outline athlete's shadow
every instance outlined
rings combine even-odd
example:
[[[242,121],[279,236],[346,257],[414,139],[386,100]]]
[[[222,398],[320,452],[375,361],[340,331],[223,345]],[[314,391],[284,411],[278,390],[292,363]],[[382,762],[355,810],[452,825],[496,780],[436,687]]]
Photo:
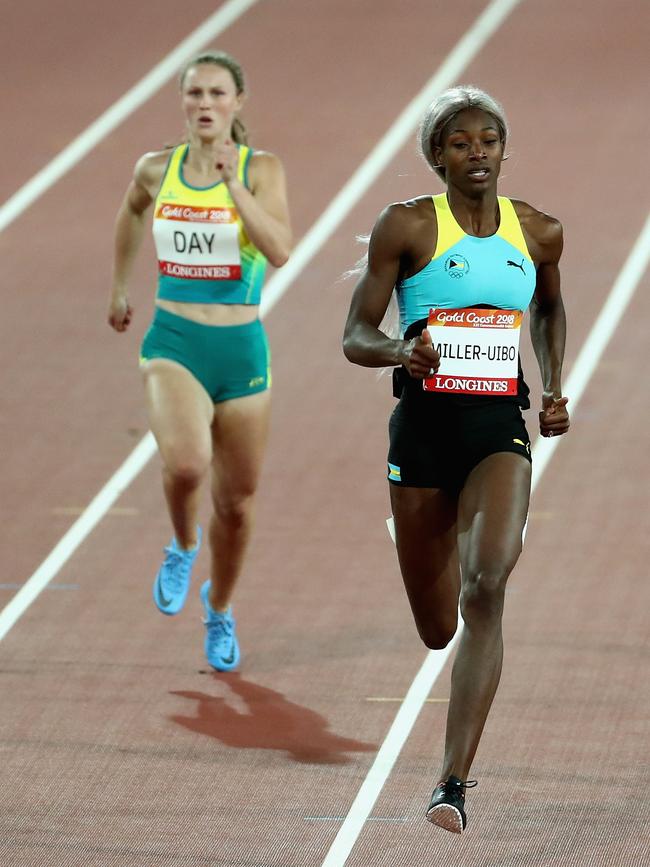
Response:
[[[296,761],[303,763],[334,764],[347,764],[350,760],[346,753],[376,751],[376,745],[339,736],[328,730],[329,722],[316,712],[287,700],[283,695],[271,689],[245,680],[237,672],[222,676],[214,672],[213,677],[219,684],[230,688],[231,696],[226,697],[193,691],[172,691],[171,694],[197,702],[194,716],[170,715],[172,721],[193,732],[217,739],[228,746],[239,748],[252,748],[285,751]],[[232,706],[234,702],[243,707],[241,711]]]

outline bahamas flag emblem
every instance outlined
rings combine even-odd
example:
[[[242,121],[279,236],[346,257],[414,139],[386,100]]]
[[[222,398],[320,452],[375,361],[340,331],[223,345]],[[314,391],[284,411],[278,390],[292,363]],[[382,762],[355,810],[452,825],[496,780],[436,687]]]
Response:
[[[388,479],[392,481],[401,481],[401,468],[388,462]]]
[[[445,270],[452,278],[459,278],[464,276],[469,272],[470,268],[468,260],[463,255],[450,255],[445,262]]]

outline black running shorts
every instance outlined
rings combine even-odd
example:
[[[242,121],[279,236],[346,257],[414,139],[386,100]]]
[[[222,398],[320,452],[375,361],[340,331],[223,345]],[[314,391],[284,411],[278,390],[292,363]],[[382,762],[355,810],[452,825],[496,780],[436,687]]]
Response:
[[[530,441],[519,405],[513,401],[500,401],[478,397],[458,403],[450,395],[415,393],[413,387],[403,390],[402,396],[390,419],[389,427],[390,445],[388,456],[388,479],[392,484],[400,486],[445,489],[455,496],[461,491],[470,472],[487,456],[500,452],[514,452],[530,462]]]

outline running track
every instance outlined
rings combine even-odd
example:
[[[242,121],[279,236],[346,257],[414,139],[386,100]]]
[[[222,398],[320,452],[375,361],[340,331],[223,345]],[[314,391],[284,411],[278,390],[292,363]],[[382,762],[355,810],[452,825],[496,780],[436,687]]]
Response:
[[[338,278],[359,254],[353,237],[368,230],[385,203],[439,188],[416,155],[412,133],[266,318],[274,354],[274,422],[252,554],[235,603],[245,658],[239,675],[221,676],[205,671],[198,596],[172,621],[157,614],[150,600],[150,582],[169,532],[154,458],[0,642],[0,861],[7,867],[186,867],[309,867],[323,864],[426,653],[415,637],[384,521],[388,513],[384,468],[390,383],[344,362],[338,344],[352,286]],[[439,767],[450,672],[445,665],[348,856],[331,854],[327,866],[586,867],[638,867],[650,858],[646,796],[648,748],[647,638],[648,609],[647,318],[650,312],[646,272],[604,352],[590,360],[593,373],[574,413],[571,435],[559,445],[535,491],[525,552],[511,582],[505,620],[506,657],[503,680],[473,769],[481,784],[470,796],[470,828],[460,840],[428,826],[422,815]],[[114,217],[136,156],[177,138],[182,128],[173,84],[168,82],[0,234],[3,283],[1,423],[2,452],[0,611],[7,605],[146,432],[136,358],[152,307],[152,247],[143,252],[132,288],[137,317],[128,335],[115,335],[104,325]],[[557,215],[565,225],[564,288],[569,324],[568,374],[648,215],[646,59],[650,20],[643,0],[591,0],[523,0],[456,80],[474,81],[504,101],[513,132],[501,190]],[[252,85],[247,112],[254,141],[281,155],[288,169],[295,234],[301,239],[487,5],[481,1],[412,0],[405,5],[379,0],[259,0],[214,41],[241,58]],[[92,5],[63,0],[48,14],[33,0],[4,10],[2,115],[6,121],[0,201],[7,200],[216,9],[207,1]],[[523,359],[536,396],[540,390],[529,352]]]

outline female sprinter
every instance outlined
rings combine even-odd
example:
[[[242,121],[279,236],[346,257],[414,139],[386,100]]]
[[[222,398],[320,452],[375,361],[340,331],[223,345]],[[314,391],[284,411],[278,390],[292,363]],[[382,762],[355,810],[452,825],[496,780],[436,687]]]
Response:
[[[525,203],[497,196],[497,184],[507,136],[506,121],[500,104],[475,87],[457,87],[444,92],[429,109],[420,128],[421,146],[425,159],[446,184],[447,192],[387,206],[371,234],[367,265],[354,292],[344,335],[344,353],[350,361],[367,367],[398,366],[393,375],[398,404],[391,416],[388,476],[400,568],[419,634],[428,648],[444,648],[455,634],[459,601],[464,627],[453,669],[442,771],[427,811],[428,820],[458,834],[466,825],[464,797],[471,765],[499,681],[502,663],[502,615],[506,582],[519,557],[529,501],[531,470],[530,444],[520,409],[529,408],[528,392],[518,361],[518,333],[523,311],[530,307],[531,336],[542,377],[541,435],[564,434],[570,426],[560,381],[566,333],[558,265],[562,248],[561,224]],[[379,329],[395,287],[404,339],[392,339]]]
[[[284,174],[280,161],[272,154],[248,148],[245,130],[238,115],[245,98],[244,76],[238,63],[225,52],[206,52],[189,61],[180,78],[182,107],[187,127],[187,142],[174,149],[145,154],[139,161],[117,217],[113,286],[108,317],[110,325],[119,332],[127,330],[132,316],[126,285],[141,241],[147,210],[153,206],[153,231],[159,265],[155,316],[142,344],[141,359],[149,421],[162,457],[164,489],[174,534],[154,583],[154,601],[163,614],[178,614],[189,591],[192,565],[202,541],[197,519],[201,484],[210,471],[213,512],[210,525],[211,572],[200,593],[205,611],[205,650],[208,661],[217,671],[236,668],[240,654],[229,600],[241,571],[252,528],[253,503],[267,437],[270,403],[269,349],[258,311],[266,261],[279,268],[288,260],[291,238]]]

